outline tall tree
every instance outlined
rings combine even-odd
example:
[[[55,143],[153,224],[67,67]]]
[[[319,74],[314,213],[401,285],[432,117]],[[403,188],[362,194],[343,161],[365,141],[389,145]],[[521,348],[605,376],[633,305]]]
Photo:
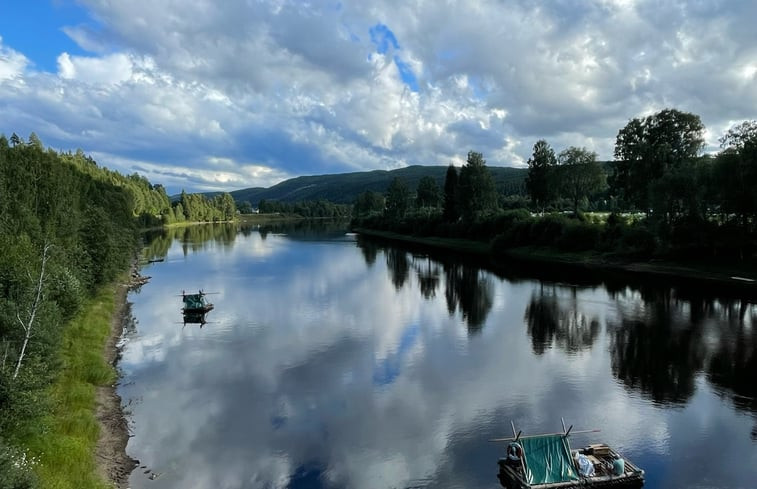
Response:
[[[445,178],[443,204],[443,217],[446,221],[451,222],[456,221],[460,215],[458,205],[458,173],[456,167],[450,164],[447,170]]]
[[[430,176],[424,176],[419,181],[416,192],[416,204],[418,208],[435,208],[439,207],[442,197],[440,188],[435,179]]]
[[[37,149],[42,150],[44,150],[44,147],[41,141],[35,132],[32,132],[29,137],[29,144]]]
[[[466,219],[473,219],[494,211],[497,207],[497,194],[494,182],[481,153],[469,151],[466,163],[461,169],[459,178],[458,191],[460,209],[462,216]]]
[[[34,291],[32,300],[23,315],[19,312],[16,313],[16,318],[24,333],[24,337],[17,361],[13,376],[14,380],[18,376],[27,348],[29,341],[32,336],[36,318],[43,304],[45,284],[47,278],[46,271],[47,264],[49,257],[49,252],[52,245],[45,243],[42,251],[41,264],[38,278],[34,286]]]
[[[409,206],[410,200],[410,194],[406,183],[400,177],[395,177],[390,184],[387,190],[386,201],[386,213],[389,217],[396,218],[403,218],[405,215]]]
[[[704,127],[699,116],[674,109],[666,109],[641,119],[632,119],[617,135],[615,149],[616,169],[610,184],[614,192],[636,208],[649,212],[653,188],[660,190],[658,182],[665,175],[679,174],[684,166],[692,164],[704,146]],[[676,194],[672,195],[661,204],[669,207],[670,199],[676,199]]]
[[[746,150],[753,151],[757,151],[757,120],[749,120],[733,126],[719,140],[723,149],[733,149],[739,151]]]
[[[749,228],[750,222],[754,225],[754,218],[757,213],[757,194],[754,190],[757,185],[757,121],[752,120],[743,122],[730,128],[720,140],[723,149],[716,159],[714,171],[714,181],[717,192],[717,197],[724,215],[736,215],[745,231]]]
[[[558,154],[557,178],[561,195],[570,199],[573,204],[573,212],[577,215],[579,203],[588,196],[602,189],[605,183],[605,174],[601,166],[597,161],[597,154],[586,149],[571,146]]]
[[[236,205],[232,196],[228,193],[225,192],[219,196],[215,199],[214,203],[216,207],[219,211],[221,215],[221,219],[225,221],[235,220],[234,219],[236,215]]]
[[[543,210],[546,205],[554,199],[555,193],[555,188],[551,183],[553,169],[557,163],[554,151],[548,143],[543,139],[538,141],[534,144],[532,157],[528,161],[528,174],[526,178],[526,188],[529,195],[535,208]]]
[[[367,216],[369,215],[383,212],[385,207],[385,197],[379,193],[371,191],[365,191],[357,196],[354,206],[354,211],[356,216]]]

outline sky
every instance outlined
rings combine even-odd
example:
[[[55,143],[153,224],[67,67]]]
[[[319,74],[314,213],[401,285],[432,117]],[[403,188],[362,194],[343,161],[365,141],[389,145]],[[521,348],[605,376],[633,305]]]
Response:
[[[267,187],[296,176],[401,168],[410,165],[463,165],[469,149],[482,153],[489,166],[525,166],[536,141],[543,138],[558,152],[570,146],[587,147],[603,159],[612,159],[615,136],[630,119],[672,108],[699,115],[706,128],[707,151],[717,151],[719,137],[733,124],[757,118],[757,3],[753,0],[548,0],[373,0],[369,1],[211,0],[2,0],[0,20],[0,133],[27,137],[34,131],[46,146],[63,151],[82,149],[101,165],[126,174],[139,173],[170,192],[227,191],[252,187]]]

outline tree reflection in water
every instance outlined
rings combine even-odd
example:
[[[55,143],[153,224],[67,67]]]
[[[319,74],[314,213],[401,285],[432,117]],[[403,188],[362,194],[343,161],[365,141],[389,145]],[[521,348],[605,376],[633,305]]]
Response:
[[[680,290],[645,287],[634,291],[629,288],[616,292],[614,299],[618,320],[607,323],[611,338],[612,367],[614,375],[628,387],[639,390],[656,402],[682,404],[688,401],[695,392],[697,376],[704,373],[712,384],[739,409],[757,414],[757,384],[754,380],[754,373],[757,369],[757,334],[754,330],[757,318],[752,305],[745,299],[718,299],[700,292],[690,293]]]
[[[378,252],[380,248],[377,244],[369,239],[365,239],[363,236],[358,236],[356,243],[362,254],[365,260],[366,264],[370,267],[375,263]]]
[[[183,226],[177,226],[151,231],[145,234],[146,245],[143,254],[144,260],[153,260],[165,258],[172,243],[176,240],[182,242],[182,249],[185,256],[191,251],[193,252],[202,250],[211,243],[221,244],[226,247],[232,247],[238,231],[237,225],[232,223],[207,223],[205,224],[195,224]]]
[[[617,282],[605,285],[612,301],[606,324],[613,375],[629,389],[635,390],[657,403],[679,405],[687,403],[695,393],[698,376],[705,374],[709,382],[738,409],[757,414],[757,383],[754,376],[757,371],[757,313],[747,299],[719,298],[711,293],[696,289],[687,290],[656,286],[648,282],[634,285],[622,285]],[[576,287],[567,295],[564,287],[542,283],[534,290],[525,312],[525,319],[535,354],[542,354],[550,348],[557,347],[569,353],[591,347],[600,331],[599,319],[583,312]],[[750,435],[757,440],[757,424]]]
[[[608,326],[611,336],[612,373],[628,387],[639,390],[657,403],[685,403],[693,395],[695,388],[695,374],[702,370],[705,354],[700,323],[690,322],[689,303],[676,298],[672,289],[647,289],[636,292],[626,291],[615,296],[615,304],[618,314],[618,322],[609,322]]]
[[[708,381],[738,409],[757,414],[757,383],[753,380],[757,367],[757,312],[747,298],[723,298],[716,292],[699,287],[673,288],[646,281],[614,275],[585,286],[594,288],[601,284],[609,295],[610,305],[605,307],[605,326],[609,342],[612,374],[624,385],[661,404],[684,404],[694,395],[698,376],[705,375]],[[577,353],[592,348],[601,330],[600,320],[581,299],[581,287],[552,284],[541,282],[534,290],[525,311],[525,321],[535,354],[542,354],[553,346],[569,353]],[[450,316],[460,312],[471,334],[480,331],[492,307],[491,274],[476,267],[456,262],[454,258],[434,260],[425,255],[412,261],[421,293],[426,300],[433,299],[444,276],[444,294]],[[410,279],[407,253],[390,246],[359,240],[359,245],[368,264],[373,262],[379,250],[386,252],[386,261],[395,287],[400,288]],[[757,441],[757,425],[751,434]],[[507,277],[512,282],[519,277]]]
[[[441,282],[442,268],[444,277],[445,297],[449,314],[453,315],[459,310],[470,334],[479,332],[484,324],[493,304],[493,295],[490,273],[471,265],[433,259],[424,254],[412,257],[412,266],[416,273],[421,296],[427,300],[434,299]],[[411,262],[408,258],[408,251],[398,247],[359,237],[357,243],[368,265],[373,263],[379,250],[384,252],[392,284],[399,290],[406,284],[410,277]]]
[[[534,291],[525,312],[525,318],[534,353],[542,354],[548,349],[555,346],[569,353],[579,352],[592,346],[600,328],[599,320],[595,317],[590,317],[579,309],[576,287],[571,287],[569,297],[560,297],[560,292],[565,288],[552,285],[539,284],[538,291]]]
[[[757,414],[757,382],[754,377],[757,372],[757,332],[754,327],[757,323],[757,316],[750,303],[744,300],[721,304],[720,315],[728,318],[728,322],[721,333],[713,349],[707,370],[708,380],[722,392],[725,396],[729,397],[737,408]],[[751,433],[752,438],[757,441],[757,421]]]
[[[406,252],[395,248],[390,248],[386,250],[386,261],[392,282],[396,289],[399,290],[403,287],[409,276],[409,271],[410,267]]]
[[[435,297],[440,280],[440,272],[439,265],[432,261],[430,257],[426,256],[413,261],[414,268],[417,274],[421,295],[427,300]]]
[[[444,263],[445,283],[445,294],[448,310],[451,315],[459,308],[468,328],[469,333],[479,333],[493,305],[491,281],[487,272],[482,272],[479,268],[467,265],[452,264]]]

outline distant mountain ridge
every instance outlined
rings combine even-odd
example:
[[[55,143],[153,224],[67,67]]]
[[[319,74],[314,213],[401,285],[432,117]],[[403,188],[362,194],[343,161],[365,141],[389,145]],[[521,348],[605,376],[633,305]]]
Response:
[[[431,175],[442,189],[448,166],[427,166],[415,165],[395,170],[379,170],[338,174],[302,176],[286,180],[268,188],[255,187],[229,192],[236,202],[248,202],[255,207],[263,199],[284,202],[294,202],[324,200],[334,203],[349,204],[354,202],[358,195],[366,191],[384,193],[391,182],[396,177],[401,178],[412,192],[416,189],[421,178]],[[527,174],[527,168],[497,167],[489,168],[499,192],[506,195],[525,193],[524,181]],[[205,195],[212,196],[218,193],[206,193]]]

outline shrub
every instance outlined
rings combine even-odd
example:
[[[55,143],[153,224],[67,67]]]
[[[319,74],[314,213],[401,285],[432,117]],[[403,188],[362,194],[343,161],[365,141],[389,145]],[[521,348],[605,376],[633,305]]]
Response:
[[[31,489],[39,487],[39,483],[31,467],[37,462],[25,453],[17,450],[5,444],[2,438],[0,438],[0,488],[6,489]]]
[[[635,224],[625,229],[620,241],[620,251],[627,253],[651,255],[657,250],[657,242],[654,234],[644,224]]]
[[[573,221],[567,223],[563,229],[563,232],[557,243],[558,247],[563,250],[570,251],[584,251],[596,249],[599,242],[599,238],[601,233],[601,227],[595,224],[579,221]]]
[[[567,223],[567,219],[563,215],[551,214],[534,221],[531,227],[530,238],[530,242],[535,245],[548,246],[554,246],[560,238]]]

